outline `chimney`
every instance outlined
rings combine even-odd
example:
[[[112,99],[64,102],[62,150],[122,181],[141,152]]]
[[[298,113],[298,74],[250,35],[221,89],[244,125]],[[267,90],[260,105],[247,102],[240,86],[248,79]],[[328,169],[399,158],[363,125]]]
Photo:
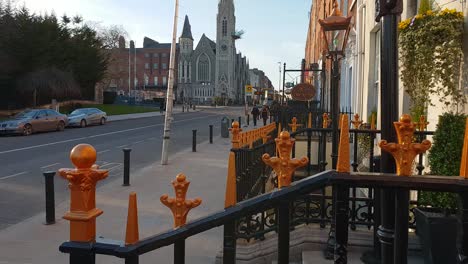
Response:
[[[125,49],[125,38],[122,36],[119,37],[119,42],[118,46],[119,44],[119,49]]]

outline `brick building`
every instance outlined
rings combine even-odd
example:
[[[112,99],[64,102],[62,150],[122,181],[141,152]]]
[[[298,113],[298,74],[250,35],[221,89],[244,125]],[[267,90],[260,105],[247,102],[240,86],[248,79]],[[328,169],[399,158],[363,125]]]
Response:
[[[130,41],[129,47],[126,47],[126,41],[122,36],[119,41],[119,47],[113,50],[109,67],[109,74],[108,72],[109,84],[107,90],[113,90],[122,95],[129,95],[140,100],[151,100],[154,98],[165,98],[168,84],[171,43],[160,43],[145,36],[142,48],[135,47],[134,41]],[[177,44],[176,51],[175,77],[178,75],[177,68],[179,49]],[[177,78],[175,78],[174,90],[177,90]]]
[[[314,0],[311,6],[309,26],[306,41],[305,55],[306,67],[316,67],[325,71],[325,81],[321,78],[311,72],[305,72],[305,81],[311,83],[317,88],[316,100],[322,99],[326,109],[328,108],[330,101],[329,95],[331,74],[331,60],[326,58],[327,49],[325,40],[323,36],[321,25],[319,23],[319,19],[324,19],[332,14],[335,2],[338,4],[339,9],[344,17],[352,16],[351,24],[351,28],[345,53],[345,57],[341,61],[341,70],[340,105],[343,107],[350,107],[353,95],[349,92],[355,88],[353,67],[356,53],[356,12],[358,0]]]

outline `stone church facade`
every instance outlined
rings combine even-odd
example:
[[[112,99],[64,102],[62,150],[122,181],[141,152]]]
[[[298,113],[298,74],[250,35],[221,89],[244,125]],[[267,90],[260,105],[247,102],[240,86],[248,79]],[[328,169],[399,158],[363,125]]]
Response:
[[[218,5],[217,26],[217,34],[216,43],[203,34],[198,43],[195,49],[189,20],[187,15],[185,18],[182,34],[179,39],[180,54],[178,64],[178,95],[183,101],[204,104],[214,104],[216,99],[219,104],[242,104],[244,101],[245,91],[244,87],[249,83],[249,66],[246,58],[241,54],[236,52],[235,41],[237,38],[235,35],[235,24],[234,5],[233,0],[220,0]]]

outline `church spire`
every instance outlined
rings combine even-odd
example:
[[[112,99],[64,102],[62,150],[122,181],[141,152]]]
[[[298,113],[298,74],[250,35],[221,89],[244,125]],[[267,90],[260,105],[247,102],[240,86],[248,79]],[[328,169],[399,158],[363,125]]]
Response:
[[[183,30],[182,34],[180,38],[184,38],[191,39],[193,41],[192,33],[191,30],[191,26],[187,15],[186,14],[183,29]]]

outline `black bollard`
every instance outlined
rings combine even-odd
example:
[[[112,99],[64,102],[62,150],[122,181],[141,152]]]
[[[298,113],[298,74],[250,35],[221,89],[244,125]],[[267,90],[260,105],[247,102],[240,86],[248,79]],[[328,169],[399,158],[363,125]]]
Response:
[[[194,152],[196,152],[196,136],[197,130],[192,130],[193,134],[192,150]]]
[[[247,126],[249,126],[250,120],[250,115],[247,115]]]
[[[240,116],[238,118],[239,125],[241,128],[242,123],[241,120],[242,120]]]
[[[121,186],[130,186],[130,178],[129,180],[130,174],[130,155],[131,149],[127,148],[125,148],[123,149],[124,155],[124,174],[123,185]]]
[[[54,171],[50,171],[48,172],[44,172],[43,174],[45,178],[45,192],[46,214],[46,220],[45,225],[50,225],[55,223],[55,204],[54,183],[54,177],[56,173]]]
[[[213,144],[213,125],[209,125],[209,140],[210,144]]]

